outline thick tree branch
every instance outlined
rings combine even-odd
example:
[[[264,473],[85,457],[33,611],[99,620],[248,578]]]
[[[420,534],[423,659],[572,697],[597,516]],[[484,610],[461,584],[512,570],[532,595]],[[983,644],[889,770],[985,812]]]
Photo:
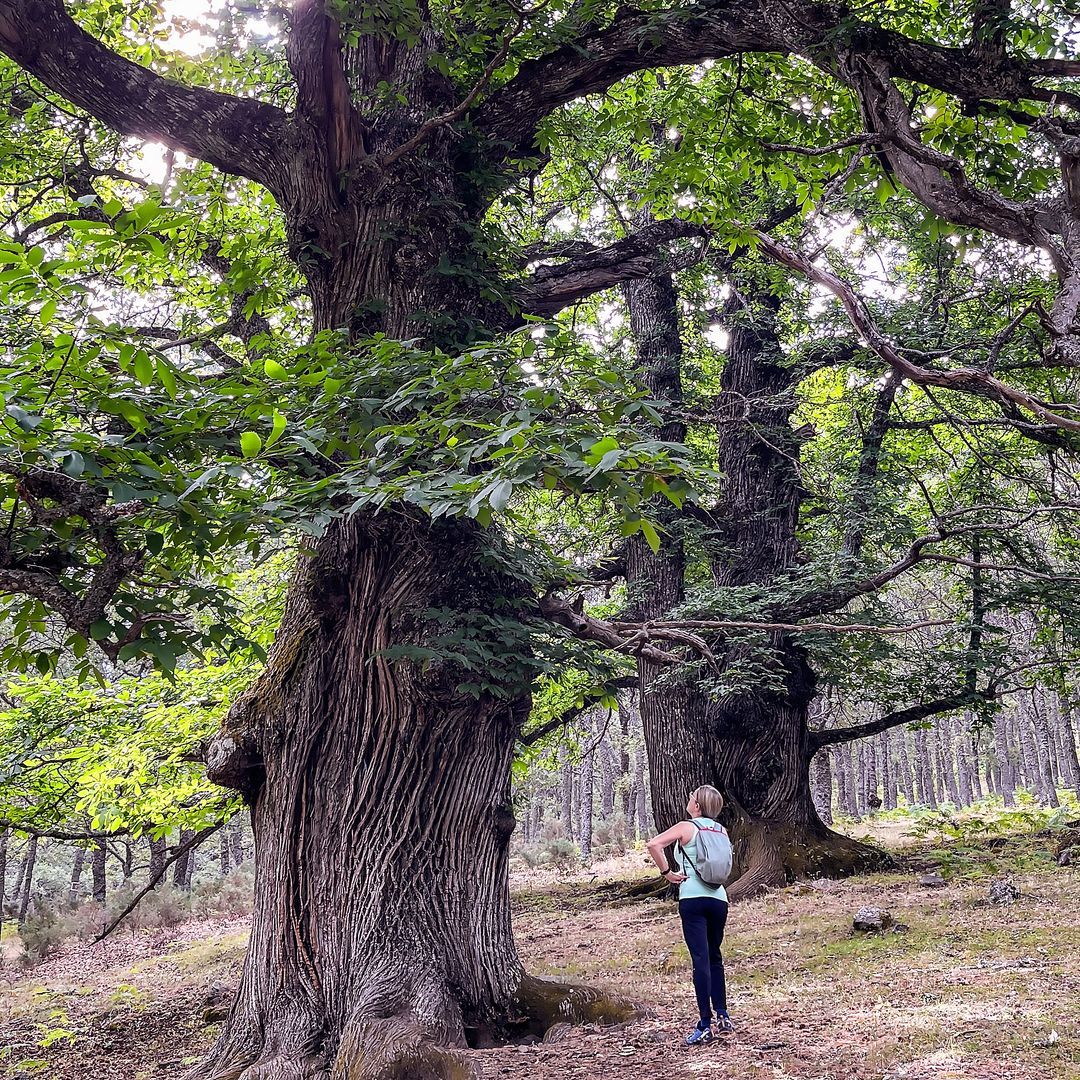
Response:
[[[899,635],[931,627],[950,625],[952,620],[931,620],[897,626],[856,623],[797,623],[739,620],[714,620],[673,619],[638,622],[619,620],[611,620],[610,625],[620,629],[650,632],[669,629],[706,630],[746,630],[787,633],[802,632],[863,633],[887,635]]]
[[[605,247],[598,248],[584,241],[572,241],[552,246],[537,253],[539,258],[567,258],[564,262],[539,266],[518,289],[517,297],[523,313],[542,316],[552,315],[595,293],[632,279],[648,277],[658,273],[670,273],[699,262],[705,253],[705,244],[682,257],[665,253],[662,246],[677,239],[707,239],[709,232],[705,226],[677,219],[666,219],[645,226],[636,232]]]
[[[621,630],[609,623],[577,611],[571,603],[549,593],[538,601],[539,611],[544,617],[568,630],[576,637],[598,643],[606,648],[643,658],[658,665],[678,665],[685,662],[683,658],[648,643],[648,639],[639,632]],[[666,640],[678,640],[686,645],[690,639],[696,639],[707,652],[707,648],[695,635],[674,631],[660,632],[656,636],[664,636]]]
[[[235,175],[246,176],[277,192],[282,183],[281,144],[290,141],[288,115],[276,106],[171,81],[115,53],[82,29],[67,12],[61,0],[0,0],[0,50],[60,95],[120,133],[158,141]]]
[[[906,100],[892,80],[892,64],[884,59],[855,55],[848,62],[847,77],[857,91],[867,129],[878,136],[885,155],[901,182],[935,213],[947,220],[984,230],[1027,245],[1048,243],[1047,217],[1045,205],[1019,203],[975,185],[968,177],[959,161],[926,145],[914,130],[910,109]]]
[[[57,471],[34,468],[24,471],[7,464],[0,464],[0,471],[15,479],[15,491],[35,525],[48,527],[73,518],[82,520],[101,555],[79,593],[72,590],[64,580],[71,566],[65,554],[44,552],[31,556],[12,551],[7,537],[0,539],[0,593],[32,595],[59,615],[70,629],[90,639],[90,626],[104,617],[107,608],[120,585],[143,565],[145,551],[125,548],[114,526],[120,519],[144,509],[142,502],[108,504],[105,494],[83,481]],[[121,643],[100,640],[100,649],[115,661]]]
[[[364,126],[354,105],[343,65],[342,46],[337,20],[327,11],[327,5],[321,0],[295,0],[290,15],[290,31],[286,54],[297,85],[297,111],[315,130],[324,134],[326,141],[328,180],[336,186],[340,175],[367,157]]]
[[[935,715],[953,711],[987,699],[987,694],[976,691],[966,691],[961,694],[933,700],[890,713],[873,721],[849,727],[817,730],[810,733],[811,753],[815,752],[823,747],[862,739],[905,724],[915,723]]]
[[[1074,76],[1080,66],[1076,61],[1003,57],[989,64],[985,47],[954,47],[916,40],[858,18],[843,5],[824,5],[805,0],[782,4],[734,4],[726,0],[706,0],[672,10],[644,12],[627,7],[619,9],[610,23],[540,57],[523,63],[515,77],[475,112],[477,127],[512,153],[531,153],[534,132],[543,118],[566,103],[588,94],[601,92],[628,75],[643,69],[694,63],[750,52],[804,55],[824,71],[844,77],[852,57],[869,54],[887,58],[893,76],[946,91],[968,104],[984,101],[1052,100],[1056,91],[1039,85],[1038,79]],[[1056,100],[1072,104],[1077,98],[1065,90]]]
[[[839,276],[817,265],[809,258],[781,244],[768,235],[757,232],[761,249],[774,260],[797,271],[829,291],[840,300],[853,326],[871,348],[900,376],[920,386],[932,386],[970,394],[995,402],[1008,413],[1022,410],[1053,426],[1072,433],[1080,433],[1080,419],[1065,414],[1079,412],[1073,403],[1048,403],[1005,383],[986,371],[973,368],[946,370],[922,366],[908,359],[876,325],[863,299]]]
[[[529,279],[518,286],[517,298],[524,314],[552,315],[576,302],[605,289],[631,280],[675,273],[701,262],[708,254],[712,231],[705,225],[676,218],[649,221],[627,236],[600,249],[587,240],[571,239],[547,245],[538,245],[525,252],[527,260],[534,262],[544,259],[563,259],[567,261],[537,267]],[[797,202],[788,201],[760,220],[757,227],[764,231],[773,229],[794,217],[798,210]],[[742,245],[715,262],[715,270],[726,270],[749,249]],[[666,251],[664,246],[676,240],[697,240],[697,245],[676,252]]]
[[[673,11],[642,12],[627,7],[618,11],[608,27],[591,32],[543,56],[522,64],[517,75],[476,112],[476,124],[488,137],[513,152],[531,153],[535,129],[543,118],[567,102],[591,93],[601,92],[629,74],[651,67],[697,62],[747,51],[767,51],[777,47],[776,36],[763,22],[753,5],[730,4],[720,0]]]

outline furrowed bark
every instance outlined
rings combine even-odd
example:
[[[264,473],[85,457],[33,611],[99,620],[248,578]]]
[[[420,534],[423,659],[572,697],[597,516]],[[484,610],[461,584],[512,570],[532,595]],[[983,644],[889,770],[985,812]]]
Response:
[[[252,802],[256,844],[256,898],[251,941],[241,989],[221,1041],[196,1074],[201,1077],[327,1075],[363,1077],[468,1075],[464,1060],[440,1048],[466,1048],[528,1033],[541,1021],[520,1003],[529,987],[513,945],[506,878],[509,839],[514,827],[509,788],[510,763],[529,699],[474,698],[455,689],[462,673],[445,662],[427,666],[385,655],[388,649],[430,642],[440,632],[425,619],[429,609],[490,609],[508,594],[509,583],[490,577],[480,530],[395,514],[387,520],[351,519],[332,528],[292,584],[283,624],[264,676],[234,708],[209,757],[212,777],[241,789]],[[577,1016],[569,989],[548,986],[547,994],[565,1001],[566,1019]],[[623,1015],[615,1005],[593,994],[589,999],[599,1015]]]

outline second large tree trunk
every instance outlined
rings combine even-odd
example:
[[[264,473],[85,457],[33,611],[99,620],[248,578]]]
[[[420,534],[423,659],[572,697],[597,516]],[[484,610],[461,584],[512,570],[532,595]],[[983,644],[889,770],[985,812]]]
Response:
[[[688,791],[702,782],[716,783],[728,801],[727,820],[735,847],[737,877],[728,890],[733,899],[805,874],[848,874],[875,864],[879,853],[827,829],[814,806],[810,783],[809,707],[816,685],[805,651],[789,637],[773,633],[767,640],[730,639],[716,649],[724,674],[737,685],[716,700],[695,684],[666,677],[644,661],[639,662],[643,721],[648,749],[654,813],[661,829],[684,817]],[[731,304],[732,326],[718,403],[718,466],[723,475],[713,531],[704,537],[716,586],[768,588],[798,563],[797,530],[801,490],[798,473],[798,448],[789,420],[795,405],[792,370],[780,350],[775,328],[777,300],[741,289]],[[682,398],[677,298],[669,278],[639,282],[625,289],[635,341],[640,380],[653,395],[677,408]],[[627,578],[633,618],[662,618],[684,599],[685,556],[680,521],[668,510],[665,544],[655,555],[636,537],[627,547]],[[662,432],[663,439],[684,439],[685,426],[671,421]],[[748,678],[737,673],[749,665],[768,671]]]

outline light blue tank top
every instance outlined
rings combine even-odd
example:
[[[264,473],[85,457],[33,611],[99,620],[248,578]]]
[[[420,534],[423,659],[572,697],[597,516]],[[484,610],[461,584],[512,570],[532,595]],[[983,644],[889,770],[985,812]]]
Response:
[[[676,856],[683,873],[687,875],[687,880],[679,884],[679,900],[704,897],[727,901],[727,894],[723,886],[713,887],[702,881],[694,867],[697,856],[696,831],[694,839],[684,846],[677,844],[675,850]],[[710,818],[700,817],[689,819],[699,827],[720,828],[719,823]]]

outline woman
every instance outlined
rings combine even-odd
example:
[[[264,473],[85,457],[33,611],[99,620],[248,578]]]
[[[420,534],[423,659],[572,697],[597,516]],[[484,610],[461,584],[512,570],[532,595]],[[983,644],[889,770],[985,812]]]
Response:
[[[722,795],[715,787],[704,785],[692,791],[686,809],[691,820],[680,822],[647,842],[648,852],[664,878],[670,883],[679,885],[679,908],[684,937],[692,960],[694,986],[700,1017],[699,1025],[685,1038],[688,1045],[700,1045],[713,1039],[712,1008],[716,1013],[716,1025],[718,1034],[730,1034],[735,1028],[727,1013],[725,980],[721,947],[728,909],[726,892],[723,886],[709,886],[701,879],[695,868],[697,856],[696,839],[699,828],[723,830],[717,820],[723,805]],[[664,850],[675,843],[679,869],[670,868]]]

